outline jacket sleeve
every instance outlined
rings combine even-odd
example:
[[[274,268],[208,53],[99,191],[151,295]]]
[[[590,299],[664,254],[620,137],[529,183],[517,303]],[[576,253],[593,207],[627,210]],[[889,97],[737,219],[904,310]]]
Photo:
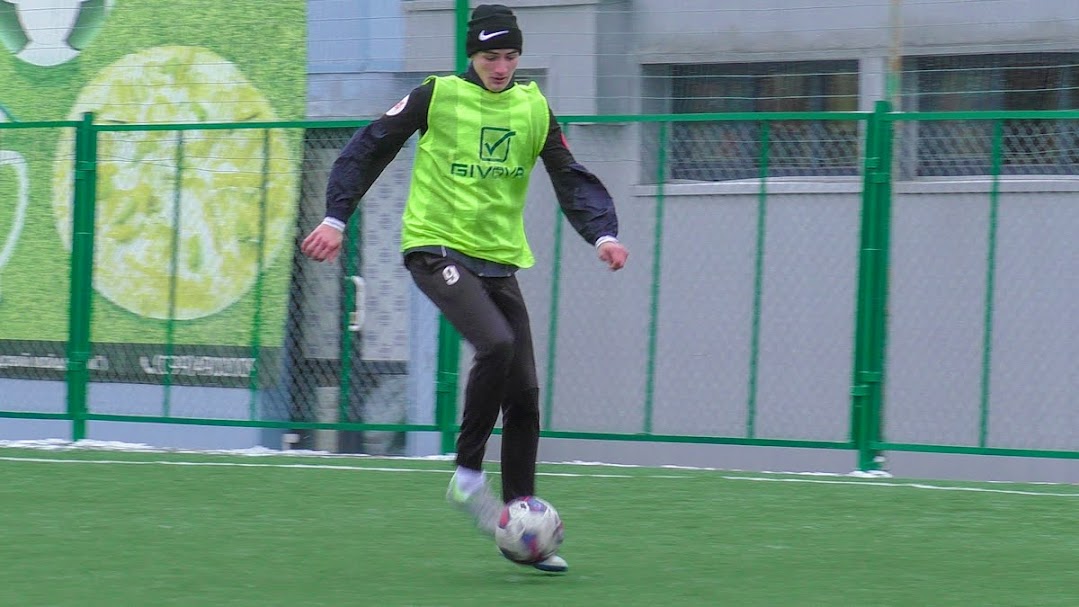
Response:
[[[572,226],[589,244],[596,245],[600,239],[616,239],[618,234],[618,220],[613,200],[606,188],[596,176],[574,159],[554,114],[550,112],[550,122],[546,142],[540,156],[550,177],[560,207]]]
[[[326,193],[326,221],[342,229],[356,209],[360,200],[368,191],[387,166],[396,156],[414,132],[427,130],[427,114],[432,97],[434,82],[427,82],[412,91],[396,105],[376,120],[356,132],[335,161],[329,175]]]

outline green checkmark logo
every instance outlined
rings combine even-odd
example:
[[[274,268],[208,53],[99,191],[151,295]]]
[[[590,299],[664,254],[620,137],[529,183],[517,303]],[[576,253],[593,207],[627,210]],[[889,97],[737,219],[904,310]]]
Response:
[[[516,134],[516,132],[505,128],[495,127],[482,127],[480,137],[480,148],[479,157],[481,161],[500,162],[506,162],[509,155],[511,140]]]

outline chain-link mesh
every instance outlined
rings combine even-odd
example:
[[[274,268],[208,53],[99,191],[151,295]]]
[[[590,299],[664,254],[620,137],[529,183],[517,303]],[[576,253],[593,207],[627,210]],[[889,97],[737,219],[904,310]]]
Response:
[[[993,149],[995,136],[1000,142],[997,150],[1000,175],[1079,175],[1079,120],[1010,119],[997,122],[986,120],[958,120],[901,122],[902,150],[900,158],[902,174],[907,177],[945,177],[982,176],[992,174],[994,163]]]
[[[356,127],[191,130],[103,130],[98,132],[93,167],[96,181],[89,401],[88,414],[258,422],[406,424],[409,345],[408,284],[397,250],[397,229],[406,191],[411,153],[407,148],[387,170],[349,226],[345,251],[336,262],[318,264],[295,253],[301,240],[324,217],[326,181],[331,164]],[[0,225],[6,238],[0,245],[0,319],[0,381],[5,382],[3,411],[66,412],[69,270],[76,196],[75,129],[0,130],[0,190],[13,199],[0,208]],[[300,445],[334,450],[397,453],[403,448],[403,432],[339,432],[319,430],[304,433]]]
[[[761,160],[767,160],[766,175],[770,177],[817,177],[854,176],[859,173],[859,133],[856,121],[779,121],[759,122],[673,122],[670,146],[670,179],[689,181],[719,181],[761,178]]]
[[[74,154],[70,152],[56,156],[56,142],[60,138],[73,136],[74,128],[13,127],[0,128],[0,387],[3,397],[0,410],[58,413],[65,411],[65,395],[61,384],[53,383],[63,379],[66,371],[70,261],[57,239],[58,218],[48,200],[49,182],[57,163],[74,167]],[[0,108],[0,123],[7,120]]]
[[[294,418],[308,421],[383,424],[406,424],[409,359],[408,281],[397,250],[399,222],[406,194],[411,152],[406,147],[384,172],[383,176],[366,195],[346,231],[346,244],[342,256],[333,263],[319,263],[297,256],[294,268],[293,294],[289,326],[290,344],[293,354],[290,399]],[[356,128],[309,128],[305,140],[305,162],[298,239],[303,239],[324,217],[326,184],[330,167]],[[316,431],[305,436],[306,444],[323,449],[380,453],[400,453],[404,446],[404,433],[392,431],[332,432]],[[363,326],[354,326],[356,309],[362,309]],[[362,289],[358,289],[354,277],[362,280]],[[356,296],[362,296],[360,307],[356,308]]]
[[[780,140],[762,149],[760,139],[745,142],[757,148],[739,158],[743,182],[705,186],[668,179],[661,190],[632,184],[655,182],[665,157],[673,167],[674,146],[660,146],[660,127],[643,123],[566,125],[570,146],[578,160],[602,179],[618,203],[621,238],[631,249],[631,263],[622,273],[610,274],[556,211],[553,194],[539,174],[530,200],[529,233],[537,251],[537,266],[522,273],[540,364],[545,428],[566,431],[843,440],[848,429],[851,334],[857,265],[857,240],[860,200],[858,182],[805,189],[780,180],[759,182],[763,161],[772,167],[772,151],[785,158],[774,163],[805,178],[816,175],[808,162],[800,168],[789,133],[813,131],[815,124],[784,123],[765,127]],[[857,139],[851,138],[840,146],[843,167],[855,176],[861,163]],[[761,123],[718,123],[734,131],[762,133]],[[824,126],[816,132],[858,132],[856,121]],[[715,130],[715,140],[699,143],[701,151],[729,145]],[[829,139],[805,142],[803,149],[831,146]],[[678,133],[676,122],[665,132]]]
[[[299,132],[294,129],[101,131],[97,143],[92,323],[90,336],[94,355],[109,361],[108,368],[94,374],[88,400],[90,413],[221,419],[279,419],[265,391],[279,384],[299,176]],[[59,215],[61,237],[71,245],[71,172],[58,171],[53,199]]]
[[[396,227],[407,189],[408,153],[387,168],[387,178],[372,190],[349,226],[344,251],[337,261],[319,264],[297,254],[299,242],[323,219],[327,176],[334,159],[356,128],[189,130],[102,130],[97,141],[94,259],[89,414],[246,421],[405,424],[408,357],[407,284],[396,247]],[[50,209],[61,240],[71,249],[74,192],[73,135],[61,138],[59,160],[44,167],[55,177]],[[400,452],[404,438],[400,432],[338,432],[318,430],[302,433],[300,446],[347,451]],[[63,379],[63,359],[53,352],[55,379]]]
[[[901,137],[899,163],[910,176],[916,166],[918,181],[895,184],[891,231],[889,317],[884,431],[887,442],[1027,449],[1074,450],[1074,435],[1079,428],[1071,406],[1077,386],[1072,366],[1079,344],[1079,334],[1071,328],[1068,311],[1077,295],[1071,276],[1079,272],[1070,231],[1079,219],[1076,207],[1075,120],[1004,119],[1000,120],[900,121],[895,126]]]

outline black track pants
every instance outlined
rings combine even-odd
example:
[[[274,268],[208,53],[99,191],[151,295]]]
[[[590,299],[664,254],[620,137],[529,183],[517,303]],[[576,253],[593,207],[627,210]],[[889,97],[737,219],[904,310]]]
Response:
[[[461,429],[457,442],[456,464],[476,470],[481,469],[487,443],[501,411],[503,417],[501,462],[503,499],[507,501],[520,496],[533,495],[535,490],[535,465],[539,435],[539,394],[529,317],[516,277],[478,277],[450,259],[429,253],[411,253],[406,260],[406,266],[420,290],[437,306],[456,329],[475,348],[475,359],[468,378]]]

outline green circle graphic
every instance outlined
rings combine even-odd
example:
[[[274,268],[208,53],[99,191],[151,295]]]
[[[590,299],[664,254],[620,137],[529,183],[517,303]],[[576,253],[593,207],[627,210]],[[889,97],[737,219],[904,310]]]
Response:
[[[243,129],[211,130],[103,131],[98,136],[94,288],[107,299],[136,315],[160,319],[196,319],[216,314],[241,299],[291,236],[298,178],[294,147],[283,130]],[[91,111],[97,124],[131,124],[269,121],[277,119],[267,100],[231,62],[202,47],[162,46],[125,56],[99,73],[83,88],[68,118],[76,119]],[[53,175],[53,210],[63,242],[71,249],[74,136],[68,132],[61,138]]]

